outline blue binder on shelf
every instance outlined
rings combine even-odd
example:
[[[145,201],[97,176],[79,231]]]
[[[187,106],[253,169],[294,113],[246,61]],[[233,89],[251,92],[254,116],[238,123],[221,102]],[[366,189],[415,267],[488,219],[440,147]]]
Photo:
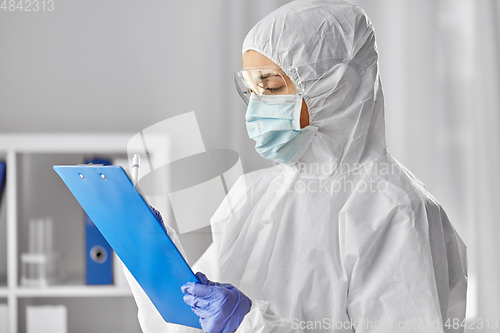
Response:
[[[166,322],[200,328],[199,318],[183,300],[183,294],[180,287],[187,282],[199,282],[187,263],[171,240],[165,230],[141,195],[136,191],[132,182],[122,168],[118,166],[79,165],[75,166],[53,166],[55,170],[70,190],[85,211],[146,293]]]
[[[0,161],[0,204],[2,199],[5,185],[6,175],[6,163],[2,161]]]
[[[85,239],[86,261],[86,269],[85,282],[89,285],[109,285],[113,283],[113,255],[112,248],[87,214],[85,214]]]

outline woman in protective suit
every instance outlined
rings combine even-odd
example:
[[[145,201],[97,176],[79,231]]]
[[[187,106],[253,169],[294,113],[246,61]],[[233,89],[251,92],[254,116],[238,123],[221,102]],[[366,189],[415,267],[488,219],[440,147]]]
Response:
[[[385,141],[383,92],[379,76],[378,58],[373,27],[362,9],[342,1],[313,0],[292,2],[276,10],[260,21],[247,35],[243,44],[244,71],[234,74],[238,90],[248,106],[246,120],[249,136],[256,141],[256,149],[263,156],[276,162],[274,167],[249,173],[239,180],[212,219],[213,244],[194,266],[201,283],[188,283],[184,286],[185,300],[199,317],[203,329],[208,332],[446,332],[462,332],[460,324],[465,317],[466,277],[465,248],[442,208],[421,182],[388,153]],[[139,308],[139,319],[145,332],[193,332],[198,330],[165,323],[137,285],[132,285]]]

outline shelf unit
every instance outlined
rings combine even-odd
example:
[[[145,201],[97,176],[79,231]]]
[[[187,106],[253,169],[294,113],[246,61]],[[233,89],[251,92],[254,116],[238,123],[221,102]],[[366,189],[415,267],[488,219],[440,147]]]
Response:
[[[0,158],[7,162],[7,176],[2,203],[3,208],[6,212],[0,222],[5,224],[6,235],[0,240],[0,267],[0,303],[7,303],[9,333],[24,332],[25,306],[32,304],[66,304],[68,308],[68,331],[73,332],[95,332],[96,327],[103,332],[109,331],[111,325],[119,325],[111,331],[130,332],[140,332],[136,317],[136,308],[128,286],[84,286],[83,212],[68,190],[51,168],[55,164],[72,164],[83,163],[85,158],[93,157],[126,158],[126,145],[133,134],[125,133],[110,134],[99,133],[97,134],[0,134]],[[20,286],[20,254],[26,250],[27,238],[26,231],[27,219],[36,214],[46,214],[53,211],[56,228],[56,250],[63,253],[63,268],[67,269],[70,277],[77,276],[76,282],[39,288]],[[44,187],[50,184],[50,193],[44,193]],[[90,327],[80,327],[86,323],[88,319]]]

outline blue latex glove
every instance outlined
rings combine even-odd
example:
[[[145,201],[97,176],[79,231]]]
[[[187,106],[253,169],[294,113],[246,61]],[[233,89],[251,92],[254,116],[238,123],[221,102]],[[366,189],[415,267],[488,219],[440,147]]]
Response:
[[[182,292],[186,293],[184,300],[192,309],[194,313],[200,317],[200,323],[203,330],[208,333],[227,333],[236,331],[246,314],[250,311],[251,305],[251,300],[235,287],[229,284],[224,284],[213,282],[207,279],[203,273],[199,272],[196,275],[201,283],[189,282],[181,287]]]
[[[161,225],[166,229],[163,219],[159,211],[154,208],[154,207],[150,205],[149,207],[150,207],[156,218],[161,224]]]

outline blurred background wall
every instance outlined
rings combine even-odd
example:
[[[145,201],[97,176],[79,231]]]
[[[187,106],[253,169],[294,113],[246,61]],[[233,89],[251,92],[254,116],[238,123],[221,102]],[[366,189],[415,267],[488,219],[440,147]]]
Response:
[[[53,12],[0,12],[0,132],[130,132],[135,133],[159,121],[190,111],[195,111],[206,148],[230,148],[240,153],[246,173],[269,164],[254,151],[253,144],[247,137],[244,122],[245,106],[233,88],[232,73],[241,67],[241,42],[248,31],[261,17],[288,1],[269,0],[159,1],[56,1]],[[386,102],[387,141],[390,152],[421,179],[444,207],[454,225],[468,247],[470,285],[468,317],[499,318],[500,310],[499,214],[500,194],[500,114],[499,87],[500,31],[499,27],[500,1],[494,0],[351,0],[365,9],[375,26],[380,56],[380,67]]]

